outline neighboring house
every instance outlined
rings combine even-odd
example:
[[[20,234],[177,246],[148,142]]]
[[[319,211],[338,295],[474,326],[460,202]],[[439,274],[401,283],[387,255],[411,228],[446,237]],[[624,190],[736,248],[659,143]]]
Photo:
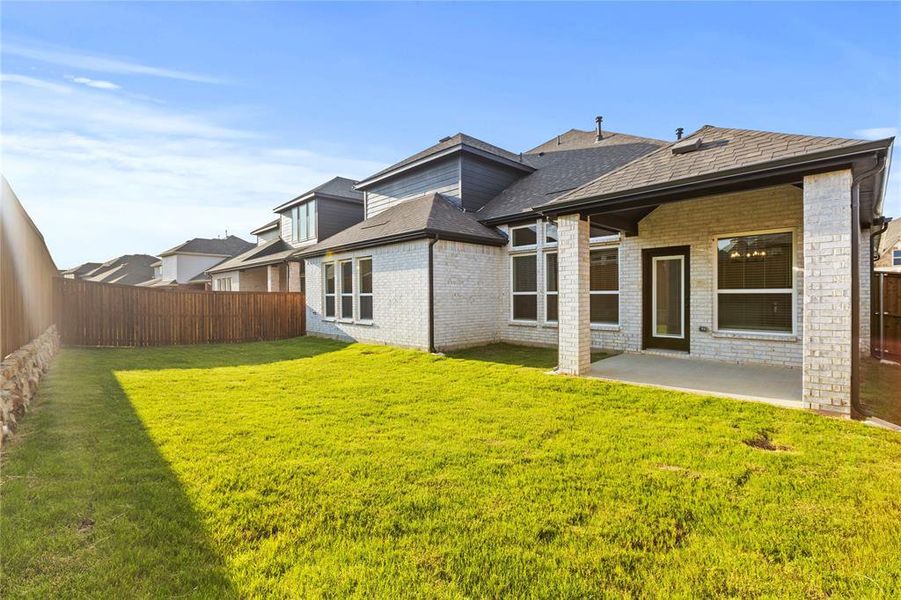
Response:
[[[888,272],[901,273],[901,220],[894,220],[889,222],[885,232],[881,236],[874,269],[878,272]]]
[[[140,285],[152,279],[153,275],[153,269],[151,265],[158,260],[157,257],[143,254],[134,254],[121,256],[100,264],[92,269],[86,270],[82,269],[85,265],[71,269],[72,273],[64,272],[63,277],[103,283],[111,283],[123,285]],[[95,263],[85,263],[90,265]]]
[[[356,184],[365,195],[366,220],[297,253],[306,263],[309,334],[435,350],[444,350],[499,341],[558,346],[560,373],[588,374],[591,347],[636,352],[662,352],[692,358],[801,368],[803,406],[844,414],[850,413],[856,348],[867,349],[869,286],[869,228],[881,213],[892,140],[866,141],[705,126],[682,140],[667,142],[614,133],[571,130],[519,155],[459,133]]]
[[[208,270],[214,291],[305,291],[304,263],[295,256],[297,250],[313,245],[362,220],[364,211],[363,193],[354,189],[356,181],[340,177],[335,178],[276,207],[277,219],[251,232],[257,236],[257,245],[241,254]]]
[[[161,253],[159,264],[154,267],[156,274],[153,279],[142,284],[148,287],[175,287],[204,289],[209,285],[208,269],[223,262],[256,246],[252,243],[233,235],[222,238],[194,238]]]
[[[86,274],[96,269],[101,266],[101,263],[87,262],[75,267],[61,271],[60,274],[63,278],[70,279],[80,279]]]

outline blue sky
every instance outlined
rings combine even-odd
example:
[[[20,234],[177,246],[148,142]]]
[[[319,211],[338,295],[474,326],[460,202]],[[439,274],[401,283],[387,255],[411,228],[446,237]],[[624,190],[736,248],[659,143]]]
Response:
[[[824,135],[873,138],[895,135],[901,125],[901,4],[450,4],[132,3],[2,3],[2,170],[43,232],[60,267],[135,252],[157,253],[190,237],[246,232],[271,218],[271,208],[336,174],[360,178],[460,130],[515,151],[522,151],[571,128],[591,129],[595,114],[604,114],[607,129],[669,139],[678,125],[690,132],[704,124]],[[901,186],[896,163],[887,214],[901,215]]]

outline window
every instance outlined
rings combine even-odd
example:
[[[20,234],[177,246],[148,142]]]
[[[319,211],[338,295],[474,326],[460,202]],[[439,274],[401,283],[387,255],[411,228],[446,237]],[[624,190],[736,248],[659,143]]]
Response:
[[[558,231],[556,221],[550,220],[544,223],[545,233],[545,245],[556,245],[558,242]]]
[[[358,260],[357,266],[358,278],[358,295],[359,319],[363,321],[371,321],[373,318],[373,294],[372,271],[372,258],[363,258]]]
[[[231,285],[232,281],[231,276],[226,278],[219,278],[216,280],[217,286],[217,291],[231,291],[232,287]]]
[[[892,265],[895,266],[901,266],[901,250],[893,250],[893,254]]]
[[[618,248],[609,248],[590,251],[590,322],[594,324],[615,325],[619,324],[619,281]]]
[[[793,293],[793,236],[791,232],[778,232],[717,239],[717,329],[728,330],[791,333],[793,329],[794,298]]]
[[[534,247],[537,243],[537,239],[538,233],[537,224],[532,224],[527,226],[516,227],[511,229],[511,237],[512,247],[515,248]]]
[[[292,208],[292,236],[295,241],[303,241],[311,239],[315,236],[315,199]]]
[[[352,261],[348,260],[339,262],[340,286],[340,315],[342,319],[352,320],[354,315],[353,308],[353,265]]]
[[[512,318],[516,320],[533,321],[537,320],[537,257],[535,254],[511,256],[512,274]]]
[[[615,232],[595,224],[592,217],[589,217],[589,236],[591,240],[606,240],[611,239],[616,240],[619,236],[619,234]]]
[[[557,253],[547,253],[545,256],[545,271],[546,275],[545,296],[545,321],[550,322],[557,322],[558,318],[558,276]]]
[[[326,318],[334,318],[336,313],[335,307],[336,301],[336,290],[335,267],[335,263],[326,263],[324,266],[324,276],[325,282],[324,286],[325,294],[325,309],[324,314]]]

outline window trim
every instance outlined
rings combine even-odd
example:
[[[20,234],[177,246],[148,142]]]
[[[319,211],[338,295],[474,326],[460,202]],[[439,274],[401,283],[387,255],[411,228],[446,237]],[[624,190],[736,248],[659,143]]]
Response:
[[[510,279],[509,283],[510,295],[510,322],[520,324],[535,324],[539,323],[538,312],[539,284],[538,276],[539,277],[538,255],[537,251],[510,254]],[[514,263],[517,258],[521,258],[534,255],[536,264],[536,289],[532,292],[516,292],[514,288]],[[534,296],[536,304],[536,319],[514,318],[514,301],[516,296]]]
[[[354,260],[351,258],[336,261],[337,265],[336,272],[336,292],[339,302],[336,306],[336,318],[339,322],[350,323],[354,322],[354,318],[356,313],[356,305],[354,296],[355,292],[355,283]],[[344,264],[350,264],[351,272],[351,290],[348,292],[343,289],[343,276],[342,269]],[[346,296],[349,296],[351,300],[351,317],[343,317],[343,301]]]
[[[509,241],[511,250],[515,252],[530,252],[534,251],[538,248],[541,238],[544,234],[544,228],[540,220],[537,220],[528,224],[514,226],[509,228]],[[514,245],[514,231],[521,229],[527,229],[535,226],[535,233],[536,241],[534,244],[518,245],[520,246]]]
[[[591,295],[615,295],[618,297],[617,310],[617,322],[599,321],[590,321],[590,305],[589,308],[589,323],[591,327],[606,328],[617,328],[621,326],[622,318],[622,304],[620,295],[622,283],[622,245],[619,241],[610,243],[589,248],[589,304]],[[590,253],[593,251],[608,250],[615,249],[617,254],[617,290],[600,290],[594,291],[590,290]]]
[[[770,229],[746,231],[731,233],[714,234],[712,238],[712,286],[713,293],[712,302],[713,324],[711,334],[725,334],[737,336],[768,336],[778,338],[795,338],[798,334],[799,317],[798,313],[797,248],[799,238],[796,226]],[[718,279],[718,241],[722,239],[780,233],[791,233],[791,288],[772,288],[736,289],[728,288],[720,291]],[[758,294],[762,293],[791,294],[791,331],[776,331],[753,329],[728,329],[719,327],[718,302],[720,293],[735,294]]]
[[[354,288],[354,293],[355,297],[354,302],[355,306],[354,311],[356,322],[363,324],[372,324],[374,317],[374,280],[370,282],[373,290],[367,293],[362,291],[362,284],[360,280],[362,274],[362,270],[359,266],[362,261],[369,261],[370,278],[373,279],[373,265],[372,256],[363,256],[355,259]],[[359,300],[363,297],[369,297],[371,300],[373,316],[369,318],[363,318],[360,313],[361,302]]]
[[[323,262],[322,273],[323,271],[323,301],[322,312],[324,320],[333,321],[337,319],[338,309],[337,265],[335,261],[329,261],[327,262]],[[328,277],[327,272],[327,268],[330,264],[332,266],[333,276],[335,280],[334,292],[329,294],[328,290],[327,281]],[[330,295],[333,298],[334,314],[330,316],[327,313],[327,300]]]
[[[558,325],[559,313],[559,256],[555,244],[551,250],[543,252],[543,274],[544,276],[542,294],[544,301],[543,306],[542,323],[545,325],[550,325],[554,326]],[[547,282],[548,268],[547,269],[548,262],[547,257],[551,255],[557,256],[557,291],[549,291]],[[548,296],[553,296],[557,297],[557,301],[558,319],[550,320],[547,316],[547,300]]]

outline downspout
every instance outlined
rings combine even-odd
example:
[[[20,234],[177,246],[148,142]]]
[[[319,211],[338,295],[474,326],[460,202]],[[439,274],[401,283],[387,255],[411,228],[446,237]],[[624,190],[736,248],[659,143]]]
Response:
[[[869,412],[861,405],[859,396],[860,392],[860,245],[860,202],[859,195],[861,182],[870,177],[881,173],[885,166],[885,156],[876,156],[877,163],[873,168],[853,178],[851,190],[851,252],[852,256],[851,271],[852,284],[851,297],[851,407],[852,417],[864,418],[869,416]],[[870,266],[868,272],[872,273],[871,253],[868,257]]]
[[[428,320],[428,352],[435,353],[436,351],[434,343],[434,295],[434,245],[440,240],[437,234],[429,240],[428,251]]]

